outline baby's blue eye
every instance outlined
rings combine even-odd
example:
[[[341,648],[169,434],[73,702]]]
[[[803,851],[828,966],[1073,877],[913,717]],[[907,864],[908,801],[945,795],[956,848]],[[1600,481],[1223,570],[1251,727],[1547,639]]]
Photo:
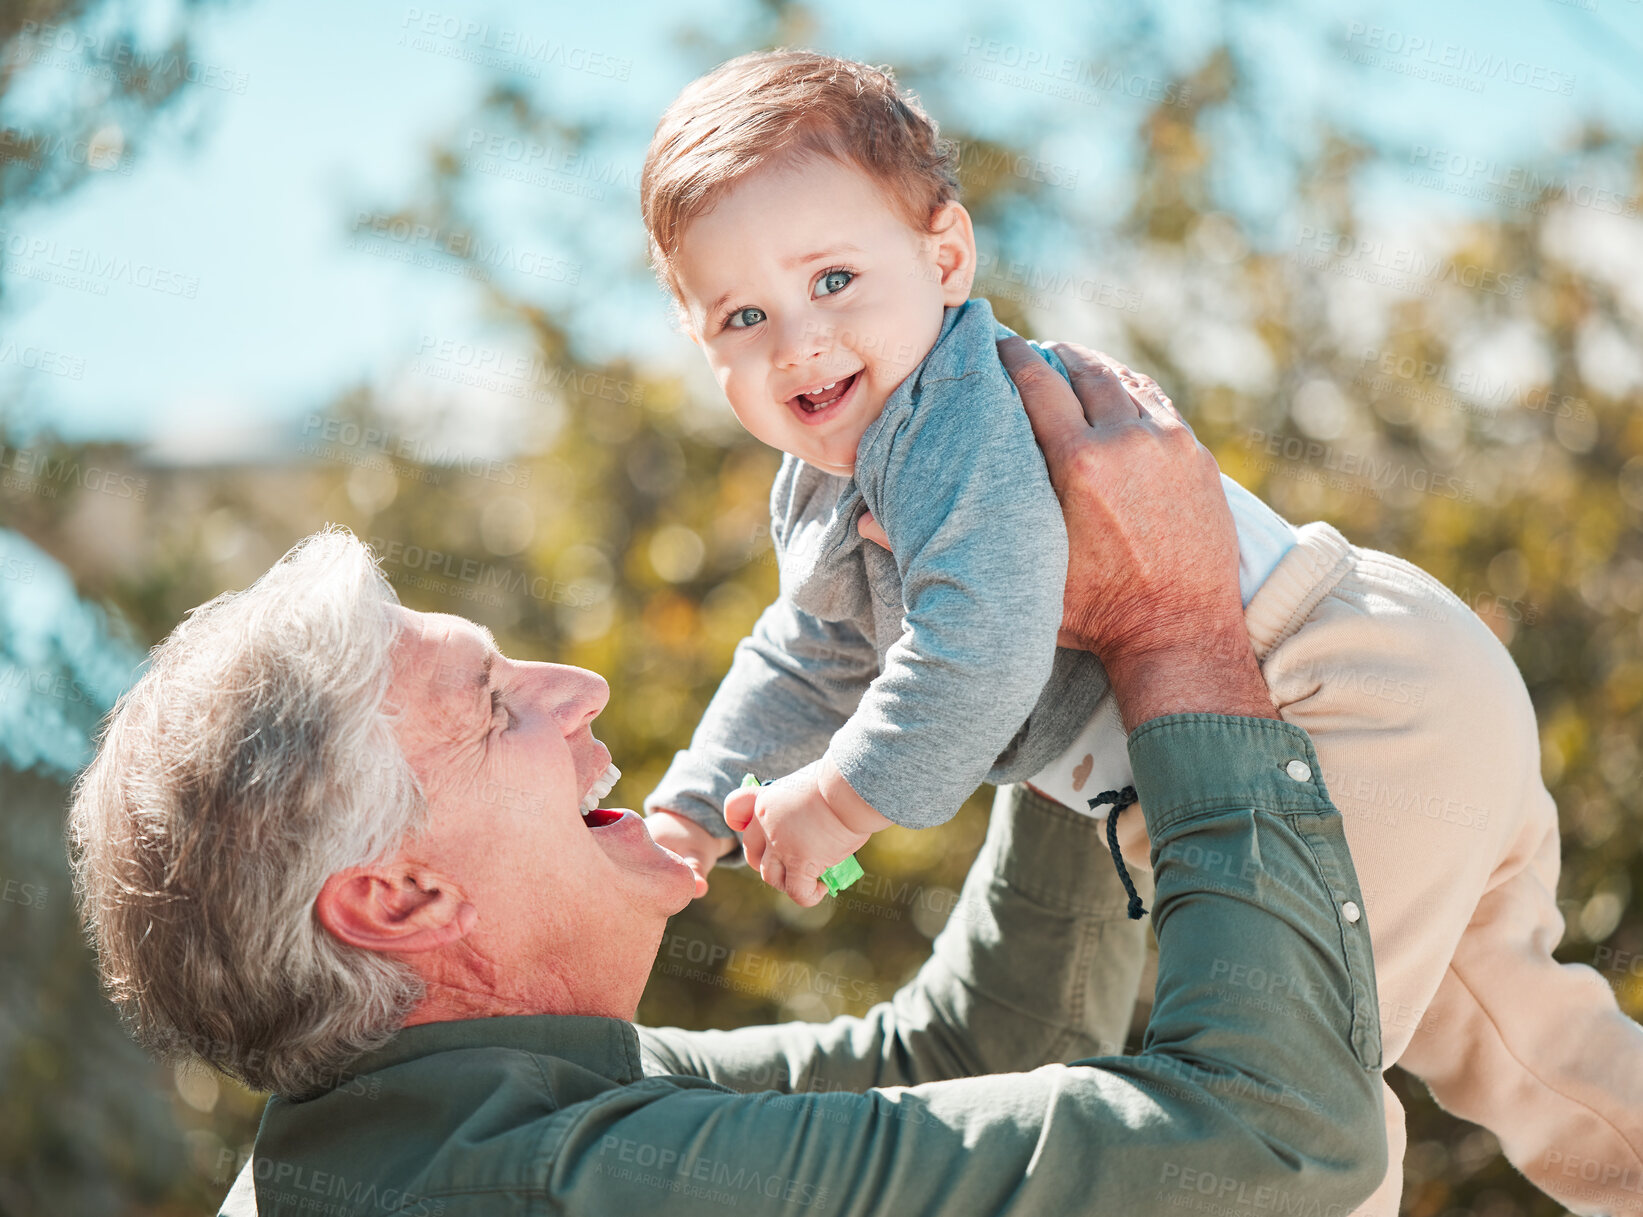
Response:
[[[849,284],[855,276],[854,272],[841,269],[836,269],[827,272],[819,279],[813,295],[819,296],[837,293]]]
[[[727,326],[733,328],[744,328],[755,325],[764,320],[766,316],[763,310],[755,307],[747,307],[732,313],[726,322]]]

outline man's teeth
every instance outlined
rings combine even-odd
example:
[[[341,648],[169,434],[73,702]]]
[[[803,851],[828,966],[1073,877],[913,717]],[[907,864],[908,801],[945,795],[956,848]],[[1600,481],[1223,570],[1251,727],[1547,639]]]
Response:
[[[612,762],[581,800],[580,809],[584,814],[594,810],[609,793],[621,776],[619,769]]]

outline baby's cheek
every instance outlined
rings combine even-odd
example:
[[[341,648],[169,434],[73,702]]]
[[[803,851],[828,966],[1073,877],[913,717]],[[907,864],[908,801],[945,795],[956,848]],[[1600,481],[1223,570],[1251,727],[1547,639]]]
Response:
[[[763,411],[759,410],[758,399],[748,381],[744,379],[733,379],[725,385],[725,396],[739,422],[749,431],[757,431],[763,420]]]

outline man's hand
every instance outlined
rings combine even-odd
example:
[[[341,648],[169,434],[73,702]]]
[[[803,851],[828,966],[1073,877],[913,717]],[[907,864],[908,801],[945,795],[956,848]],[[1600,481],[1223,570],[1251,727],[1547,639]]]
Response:
[[[1072,388],[1024,342],[999,343],[1001,359],[1018,386],[1066,518],[1069,538],[1069,562],[1061,644],[1096,652],[1144,653],[1171,648],[1189,630],[1243,623],[1237,587],[1237,541],[1213,459],[1159,391],[1131,393],[1119,374],[1092,351],[1050,343],[1072,374]]]
[[[1156,383],[1085,347],[1048,343],[1069,369],[1072,387],[1019,337],[999,342],[1000,357],[1020,391],[1066,519],[1070,548],[1060,645],[1096,652],[1107,670],[1127,728],[1163,714],[1198,711],[1276,718],[1246,632],[1239,588],[1237,537],[1214,458],[1197,440]],[[863,536],[887,546],[887,538],[869,515],[858,525]]]
[[[1065,644],[1094,651],[1107,669],[1127,728],[1162,714],[1201,711],[1276,718],[1246,631],[1238,580],[1237,536],[1215,462],[1155,383],[1089,350],[1072,344],[1049,344],[1071,373],[1072,388],[1019,337],[999,343],[1000,356],[1019,389],[1067,521],[1070,549],[1064,611]]]
[[[828,757],[764,787],[734,791],[726,801],[724,812],[727,825],[742,834],[747,861],[768,884],[784,892],[804,908],[817,904],[827,892],[819,876],[865,843],[872,832],[890,824],[849,788]]]
[[[685,816],[663,809],[657,809],[646,816],[646,825],[653,840],[686,861],[696,876],[695,897],[700,897],[708,891],[707,876],[719,858],[735,847],[735,840],[716,836]]]

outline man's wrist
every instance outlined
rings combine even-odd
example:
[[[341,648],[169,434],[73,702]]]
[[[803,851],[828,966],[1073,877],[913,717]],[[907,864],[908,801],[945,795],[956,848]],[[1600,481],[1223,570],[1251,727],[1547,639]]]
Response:
[[[1109,676],[1126,731],[1152,719],[1172,714],[1205,713],[1264,719],[1279,718],[1252,648],[1240,621],[1236,634],[1224,630],[1186,636],[1170,646],[1132,652],[1119,651],[1100,656]]]
[[[1209,809],[1250,808],[1273,813],[1298,812],[1321,813],[1332,811],[1320,764],[1306,732],[1281,720],[1198,712],[1154,718],[1131,732],[1127,745],[1136,787],[1155,849],[1173,828]]]

